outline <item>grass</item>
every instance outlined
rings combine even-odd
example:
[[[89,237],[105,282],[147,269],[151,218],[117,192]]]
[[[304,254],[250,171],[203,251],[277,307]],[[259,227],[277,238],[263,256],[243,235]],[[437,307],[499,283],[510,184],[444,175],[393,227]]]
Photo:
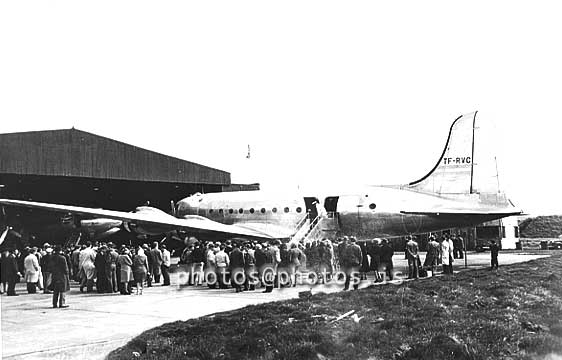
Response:
[[[300,299],[257,305],[191,320],[169,323],[145,332],[109,355],[109,359],[369,359],[551,359],[554,353],[562,355],[562,255],[558,254],[551,257],[503,267],[497,272],[486,270],[467,271],[451,277],[436,277],[395,285],[373,286],[363,290],[330,294],[317,294],[308,299]],[[357,323],[349,317],[333,322],[334,318],[353,309],[362,319]]]
[[[540,216],[526,219],[521,222],[519,226],[522,237],[529,238],[556,238],[560,235],[562,235],[562,215],[552,215],[550,216]]]

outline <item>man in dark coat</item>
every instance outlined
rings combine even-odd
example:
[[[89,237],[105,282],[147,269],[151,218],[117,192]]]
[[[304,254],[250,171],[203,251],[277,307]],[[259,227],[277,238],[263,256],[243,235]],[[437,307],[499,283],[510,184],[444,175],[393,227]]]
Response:
[[[394,250],[392,246],[387,239],[383,239],[380,252],[381,264],[381,270],[385,271],[385,273],[389,280],[393,280],[393,274],[394,276],[393,267],[393,261],[392,259],[394,254]]]
[[[245,267],[244,255],[235,241],[232,246],[233,248],[230,254],[230,260],[231,284],[236,290],[237,293],[242,291],[242,286],[245,282],[244,265]]]
[[[45,244],[45,255],[42,256],[39,261],[43,278],[43,290],[46,295],[52,293],[52,284],[51,261],[52,253],[53,249],[49,244]]]
[[[351,280],[353,280],[353,286],[356,291],[359,285],[360,280],[357,276],[363,259],[362,251],[355,238],[353,236],[350,244],[346,246],[343,255],[342,264],[344,268],[345,276],[345,281],[344,290],[348,290]]]
[[[60,246],[56,244],[54,254],[52,255],[51,264],[53,291],[53,296],[52,300],[53,308],[63,308],[67,308],[68,306],[65,302],[65,293],[70,290],[69,270],[67,260],[63,254]]]
[[[152,271],[154,266],[155,259],[154,258],[154,253],[150,251],[148,245],[144,244],[143,245],[142,247],[147,257],[148,266],[147,281],[147,287],[151,287],[152,285],[153,275]]]
[[[99,249],[95,259],[95,265],[97,277],[96,282],[96,289],[98,293],[102,293],[106,292],[108,287],[107,284],[107,276],[106,272],[107,268],[105,255],[107,251],[107,247],[103,246]]]
[[[279,249],[273,244],[269,244],[265,252],[265,263],[263,269],[261,278],[265,286],[264,293],[270,293],[273,291],[275,279],[276,278],[277,266],[280,261]]]
[[[153,242],[152,247],[150,251],[151,252],[153,261],[151,265],[149,261],[149,265],[152,269],[149,271],[153,274],[155,283],[160,283],[161,267],[163,261],[162,254],[161,250],[158,247],[158,242]]]
[[[15,291],[15,287],[20,278],[21,274],[19,271],[15,254],[14,256],[14,252],[11,248],[10,250],[5,250],[3,254],[1,269],[2,274],[2,278],[6,280],[7,284],[7,296],[18,296]]]

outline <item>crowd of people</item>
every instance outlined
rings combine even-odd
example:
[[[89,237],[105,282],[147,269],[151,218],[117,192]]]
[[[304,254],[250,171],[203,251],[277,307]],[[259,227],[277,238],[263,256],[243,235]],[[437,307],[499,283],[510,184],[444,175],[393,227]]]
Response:
[[[381,282],[395,279],[393,259],[394,251],[392,243],[386,239],[375,239],[368,241],[358,241],[353,237],[345,236],[334,241],[323,239],[304,244],[295,242],[283,243],[278,240],[265,242],[249,241],[201,242],[196,240],[188,244],[181,253],[178,266],[182,275],[179,285],[192,286],[205,286],[222,289],[232,287],[238,292],[255,290],[261,286],[265,292],[272,292],[275,287],[294,287],[300,282],[328,283],[334,280],[342,280],[346,291],[352,286],[357,289],[360,281],[367,279],[367,274],[374,273],[374,282]],[[16,297],[15,286],[21,276],[26,283],[28,293],[35,293],[39,290],[53,295],[53,307],[66,307],[64,293],[70,289],[70,279],[79,283],[79,291],[106,293],[136,294],[142,295],[144,287],[150,287],[161,282],[162,286],[170,285],[171,254],[165,246],[157,242],[135,246],[117,246],[112,243],[89,243],[65,249],[45,243],[43,247],[26,247],[21,254],[16,248],[3,251],[1,259],[1,291]],[[445,234],[438,239],[431,235],[426,246],[426,255],[422,266],[419,246],[414,236],[409,236],[405,249],[405,255],[408,262],[408,279],[435,274],[441,264],[443,274],[452,275],[454,258],[461,258],[465,241],[459,236]]]
[[[77,281],[81,292],[93,292],[104,293],[114,293],[119,292],[124,295],[132,294],[132,288],[136,287],[137,294],[141,295],[145,284],[149,287],[154,283],[159,283],[162,279],[162,286],[170,285],[169,269],[171,265],[171,256],[165,245],[160,246],[157,242],[152,243],[150,247],[146,244],[135,247],[122,245],[119,249],[112,243],[94,243],[88,242],[82,245],[64,249],[59,245],[52,246],[47,242],[41,248],[35,247],[25,247],[22,253],[17,249],[5,249],[0,259],[1,293],[7,292],[7,296],[17,296],[15,289],[16,284],[22,279],[26,284],[27,293],[34,294],[39,290],[46,294],[53,294],[53,307],[68,307],[65,301],[65,292],[69,291],[71,280]]]

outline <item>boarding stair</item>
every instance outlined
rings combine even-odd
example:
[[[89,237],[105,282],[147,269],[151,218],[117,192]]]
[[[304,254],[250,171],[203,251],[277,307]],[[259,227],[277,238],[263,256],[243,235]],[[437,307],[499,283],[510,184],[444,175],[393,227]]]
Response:
[[[337,230],[337,217],[331,216],[325,214],[318,216],[311,221],[307,215],[296,227],[295,235],[291,238],[291,242],[308,243],[325,238],[333,239]]]

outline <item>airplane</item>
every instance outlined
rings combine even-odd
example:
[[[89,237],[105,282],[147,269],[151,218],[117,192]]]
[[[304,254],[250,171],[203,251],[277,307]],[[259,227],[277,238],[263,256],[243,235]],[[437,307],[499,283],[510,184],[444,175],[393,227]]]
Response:
[[[280,239],[305,242],[310,239],[312,233],[322,237],[338,235],[353,235],[360,239],[401,236],[410,234],[432,232],[450,228],[474,226],[481,223],[523,213],[499,189],[494,155],[486,151],[485,143],[478,141],[476,121],[477,111],[457,117],[451,125],[444,149],[436,164],[426,175],[415,181],[399,185],[373,185],[329,193],[325,196],[297,194],[293,192],[246,191],[202,194],[198,193],[181,200],[173,208],[172,215],[148,206],[139,207],[130,213],[119,211],[6,199],[0,199],[0,205],[41,209],[97,218],[111,219],[123,222],[125,228],[138,234],[160,234],[172,231],[178,231],[200,238],[224,240],[232,237],[262,240]]]

